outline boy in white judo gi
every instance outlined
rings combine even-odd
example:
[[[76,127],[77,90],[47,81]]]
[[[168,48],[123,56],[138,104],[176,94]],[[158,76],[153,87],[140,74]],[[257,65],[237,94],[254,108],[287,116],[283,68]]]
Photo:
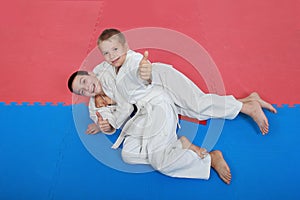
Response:
[[[215,108],[223,109],[223,113],[215,113],[211,111],[207,112],[208,114],[199,115],[198,111],[202,109],[204,113],[212,107],[212,105],[205,106],[200,108],[197,98],[193,105],[189,104],[190,97],[196,97],[200,98],[209,96],[211,105],[211,95],[205,95],[194,85],[189,81],[184,86],[192,86],[191,91],[186,98],[181,94],[182,90],[178,89],[178,81],[185,79],[181,74],[175,71],[175,76],[166,77],[162,75],[174,74],[169,66],[165,67],[165,74],[160,71],[157,75],[159,84],[154,84],[155,76],[155,64],[151,74],[151,65],[147,60],[147,54],[143,58],[134,52],[128,51],[126,43],[122,43],[118,35],[114,34],[112,37],[111,35],[100,43],[100,48],[107,62],[111,65],[107,69],[116,81],[114,86],[113,79],[109,79],[108,84],[102,83],[103,89],[112,96],[118,93],[128,102],[137,104],[139,108],[138,114],[130,120],[129,125],[125,126],[122,133],[125,137],[123,152],[123,159],[129,163],[148,163],[161,172],[170,176],[196,178],[209,178],[210,155],[212,159],[212,167],[214,167],[224,182],[229,183],[231,178],[230,171],[220,152],[218,151],[211,152],[206,158],[202,159],[204,150],[191,144],[185,137],[178,141],[176,135],[177,111],[182,114],[199,119],[205,119],[213,117],[217,117],[234,118],[243,107],[242,102],[246,105],[250,101],[252,107],[259,107],[260,111],[262,106],[272,110],[271,105],[263,101],[255,93],[240,101],[236,101],[232,96],[228,98],[234,103],[228,107],[237,104],[230,112],[224,112],[224,102],[219,105]],[[87,96],[89,92],[94,93],[98,89],[94,82],[85,92],[83,87],[75,92]],[[99,116],[98,122],[102,131],[110,132],[107,120],[103,120],[101,116]],[[113,53],[119,49],[127,54],[120,54],[114,58],[111,54],[117,55],[118,53]],[[138,78],[137,74],[138,70],[142,79]],[[168,92],[165,91],[163,85],[167,86]],[[267,131],[267,126],[265,126],[263,131]],[[191,87],[183,87],[185,90]],[[174,78],[174,81],[167,80]],[[163,126],[160,124],[163,119]],[[142,69],[146,69],[146,74]],[[176,109],[174,101],[178,107]],[[266,122],[266,118],[261,121]],[[154,79],[149,81],[150,77]],[[257,122],[259,121],[252,116]],[[115,123],[115,127],[119,127]],[[150,81],[152,85],[149,86]]]
[[[208,179],[210,174],[210,168],[213,167],[225,183],[229,184],[231,180],[231,175],[230,170],[220,151],[215,150],[207,154],[206,150],[192,144],[184,137],[177,139],[176,130],[178,117],[175,107],[171,100],[165,92],[160,90],[153,92],[156,93],[144,102],[138,102],[138,111],[123,127],[121,135],[115,144],[114,148],[116,148],[124,138],[122,153],[122,157],[125,162],[132,164],[150,164],[158,171],[166,175],[174,177]],[[86,83],[87,85],[86,89],[95,94],[105,95],[101,89],[100,81],[95,75],[77,75],[72,84],[73,92],[83,95],[88,95],[88,92],[81,92],[80,85]],[[109,124],[98,114],[98,123],[101,129],[105,133],[110,134],[114,132],[114,128]],[[110,110],[111,116],[120,116],[115,112],[118,110]],[[110,115],[103,115],[111,120]],[[126,106],[124,102],[120,103]]]
[[[171,66],[161,63],[151,63],[147,60],[148,54],[144,56],[140,54],[130,50],[123,34],[115,29],[107,29],[99,36],[98,45],[106,61],[97,66],[94,71],[97,75],[100,70],[106,70],[110,72],[115,79],[120,69],[122,73],[118,75],[118,79],[121,86],[118,87],[123,95],[130,103],[133,103],[142,95],[138,93],[142,90],[135,88],[134,84],[141,84],[150,85],[149,87],[140,88],[147,90],[153,85],[158,85],[163,87],[168,93],[176,105],[179,114],[201,120],[205,120],[211,118],[219,118],[232,119],[236,117],[239,111],[252,117],[259,127],[263,135],[264,134],[268,133],[269,124],[267,119],[261,108],[266,108],[275,113],[276,111],[274,107],[260,98],[257,93],[253,93],[245,98],[237,100],[232,96],[221,96],[213,94],[205,94],[190,80]],[[135,80],[135,73],[140,73],[141,80],[138,80],[134,83],[132,81],[125,87],[120,87],[125,84],[121,80],[131,75],[130,79]],[[121,68],[115,66],[121,66],[124,64],[130,66]]]

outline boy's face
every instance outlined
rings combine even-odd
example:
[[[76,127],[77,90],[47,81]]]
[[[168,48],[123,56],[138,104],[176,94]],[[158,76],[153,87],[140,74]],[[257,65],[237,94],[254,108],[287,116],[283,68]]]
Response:
[[[110,64],[115,67],[121,67],[125,61],[126,57],[126,54],[128,50],[128,46],[127,43],[123,44],[119,41],[119,39],[117,35],[114,35],[107,40],[103,41],[99,44],[99,48],[106,61]]]
[[[95,75],[91,73],[92,74],[86,75],[77,75],[74,79],[72,84],[73,92],[79,95],[90,97],[96,96],[98,94],[102,93],[102,89],[100,83],[100,82]]]

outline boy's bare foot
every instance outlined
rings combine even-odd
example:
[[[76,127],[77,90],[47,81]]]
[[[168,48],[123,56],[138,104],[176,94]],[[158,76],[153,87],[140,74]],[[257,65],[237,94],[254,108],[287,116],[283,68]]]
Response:
[[[195,154],[196,152],[198,156],[203,159],[204,158],[208,155],[206,154],[208,154],[206,149],[202,148],[199,147],[193,144],[184,136],[180,137],[180,140],[182,144],[183,149],[189,149],[195,152]]]
[[[255,100],[256,101],[258,101],[261,107],[267,109],[271,112],[273,113],[277,113],[277,111],[271,104],[267,102],[262,99],[261,98],[258,94],[259,93],[254,92],[252,93],[247,97],[242,99],[239,99],[240,101],[244,103]]]
[[[219,176],[226,184],[230,184],[231,180],[231,174],[230,169],[223,157],[222,153],[218,150],[216,150],[209,153],[211,156],[211,167],[217,172]]]
[[[244,103],[243,104],[241,112],[248,115],[253,118],[253,119],[257,124],[261,131],[263,135],[267,134],[269,130],[269,127],[268,120],[263,111],[258,101],[254,100],[253,101],[249,101]]]
[[[257,100],[260,104],[262,108],[266,108],[267,109],[273,113],[277,113],[277,110],[269,103],[260,98],[261,97],[257,94],[259,93],[254,92],[250,94],[250,98],[253,98],[253,100]]]

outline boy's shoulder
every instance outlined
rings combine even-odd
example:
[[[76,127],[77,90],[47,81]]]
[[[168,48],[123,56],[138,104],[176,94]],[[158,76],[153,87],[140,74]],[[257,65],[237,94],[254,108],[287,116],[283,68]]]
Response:
[[[130,61],[140,61],[143,57],[144,56],[140,53],[132,50],[129,50],[127,53],[127,59]]]
[[[111,65],[105,61],[102,62],[94,67],[93,72],[97,74],[98,73],[102,71],[105,71],[111,69]]]

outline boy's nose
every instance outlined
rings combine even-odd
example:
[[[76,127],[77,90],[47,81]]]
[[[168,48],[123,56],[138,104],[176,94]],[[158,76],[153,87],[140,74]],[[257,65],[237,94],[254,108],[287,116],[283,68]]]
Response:
[[[89,86],[90,85],[86,84],[85,83],[84,88],[87,92],[89,90]]]
[[[115,53],[110,53],[110,58],[111,60],[115,58]]]

